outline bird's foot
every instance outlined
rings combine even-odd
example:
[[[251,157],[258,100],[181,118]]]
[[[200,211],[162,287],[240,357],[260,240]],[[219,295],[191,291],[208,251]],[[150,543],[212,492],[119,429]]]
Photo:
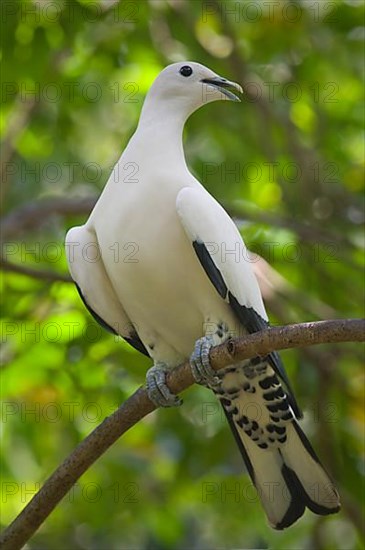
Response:
[[[146,389],[150,400],[154,403],[156,407],[169,407],[180,406],[183,402],[181,398],[171,392],[166,384],[166,374],[169,370],[166,364],[158,361],[154,366],[147,371],[146,378]]]
[[[216,386],[220,383],[220,379],[217,375],[217,372],[211,367],[209,355],[210,351],[214,344],[213,336],[204,336],[196,341],[194,350],[190,358],[190,364],[192,373],[194,378],[197,383],[211,388]]]

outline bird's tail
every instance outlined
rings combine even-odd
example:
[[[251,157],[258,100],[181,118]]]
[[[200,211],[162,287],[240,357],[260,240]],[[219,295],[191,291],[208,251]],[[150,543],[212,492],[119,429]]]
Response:
[[[233,415],[229,407],[221,400],[227,418],[246,465],[249,474],[257,490],[269,521],[273,528],[280,530],[288,527],[303,515],[306,507],[316,514],[325,515],[337,512],[340,508],[339,496],[333,483],[321,464],[312,447],[296,420],[292,420],[286,424],[285,441],[279,444],[272,445],[253,441],[249,430]],[[273,433],[276,438],[280,435]]]

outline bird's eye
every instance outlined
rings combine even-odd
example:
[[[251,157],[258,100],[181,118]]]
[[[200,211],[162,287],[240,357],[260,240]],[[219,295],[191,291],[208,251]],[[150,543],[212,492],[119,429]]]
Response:
[[[192,68],[189,66],[183,66],[179,71],[181,75],[185,77],[189,77],[193,72]]]

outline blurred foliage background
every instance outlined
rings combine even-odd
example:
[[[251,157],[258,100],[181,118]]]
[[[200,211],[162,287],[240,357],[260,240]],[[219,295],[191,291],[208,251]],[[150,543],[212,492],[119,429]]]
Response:
[[[136,125],[145,94],[157,73],[169,63],[185,59],[198,61],[245,87],[242,104],[214,103],[193,114],[184,133],[187,160],[192,171],[235,218],[250,249],[261,256],[255,263],[273,325],[329,318],[361,317],[364,313],[363,228],[363,70],[364,4],[362,0],[314,1],[188,1],[182,0],[2,1],[2,21],[2,299],[2,525],[12,520],[61,460],[111,411],[141,385],[150,362],[123,342],[102,331],[85,310],[68,277],[63,245],[66,229],[85,220]],[[273,532],[267,524],[229,430],[212,395],[198,386],[187,392],[181,409],[158,411],[138,424],[88,471],[29,543],[28,549],[129,549],[296,548],[344,549],[363,548],[364,507],[364,379],[362,346],[345,344],[288,351],[282,354],[305,415],[304,428],[338,484],[344,508],[335,517],[321,518],[308,513],[287,532]]]

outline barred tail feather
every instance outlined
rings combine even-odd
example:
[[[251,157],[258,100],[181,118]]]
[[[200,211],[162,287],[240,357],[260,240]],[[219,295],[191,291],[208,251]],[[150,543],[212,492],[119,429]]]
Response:
[[[305,435],[295,420],[287,424],[287,441],[278,447],[260,448],[244,431],[234,420],[230,412],[224,408],[226,416],[240,450],[250,476],[257,490],[269,521],[273,528],[280,530],[288,527],[303,515],[306,507],[316,514],[325,515],[337,512],[340,508],[339,496],[330,478],[320,463]]]

